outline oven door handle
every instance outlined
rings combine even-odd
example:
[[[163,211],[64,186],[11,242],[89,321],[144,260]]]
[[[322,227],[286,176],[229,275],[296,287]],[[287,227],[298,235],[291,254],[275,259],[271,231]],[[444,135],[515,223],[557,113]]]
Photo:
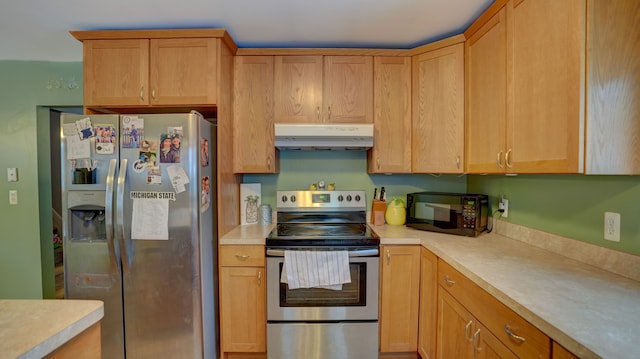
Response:
[[[366,257],[379,256],[379,249],[367,249],[349,250],[349,257]],[[277,257],[284,257],[285,249],[266,249],[266,256]],[[300,250],[299,248],[295,250]]]

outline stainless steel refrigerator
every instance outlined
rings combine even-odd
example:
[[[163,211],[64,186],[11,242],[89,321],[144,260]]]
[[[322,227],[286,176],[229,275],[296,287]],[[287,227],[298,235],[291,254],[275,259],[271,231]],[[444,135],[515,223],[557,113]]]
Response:
[[[81,115],[63,114],[61,118],[62,177],[65,297],[75,299],[97,299],[105,302],[105,315],[102,321],[102,358],[216,358],[218,351],[217,303],[216,170],[216,127],[196,112],[184,114]]]

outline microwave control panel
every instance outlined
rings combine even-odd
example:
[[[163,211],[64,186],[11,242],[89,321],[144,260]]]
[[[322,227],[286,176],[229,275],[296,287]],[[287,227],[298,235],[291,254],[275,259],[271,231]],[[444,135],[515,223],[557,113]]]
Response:
[[[462,212],[463,222],[463,228],[467,228],[474,229],[476,228],[477,208],[477,202],[476,204],[477,199],[473,197],[463,197],[462,209],[463,213]]]

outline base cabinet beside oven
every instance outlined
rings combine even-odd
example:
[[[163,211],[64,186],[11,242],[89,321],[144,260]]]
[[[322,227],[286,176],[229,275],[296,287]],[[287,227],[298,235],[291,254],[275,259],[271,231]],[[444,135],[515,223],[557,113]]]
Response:
[[[250,356],[251,358],[266,357],[266,287],[265,264],[265,251],[264,246],[241,245],[237,246],[220,246],[220,333],[222,358],[244,357],[234,353],[265,353],[264,356]]]
[[[380,343],[380,352],[384,353],[397,352],[417,352],[420,270],[420,254],[421,247],[417,245],[382,245],[380,252],[380,317],[379,321]]]

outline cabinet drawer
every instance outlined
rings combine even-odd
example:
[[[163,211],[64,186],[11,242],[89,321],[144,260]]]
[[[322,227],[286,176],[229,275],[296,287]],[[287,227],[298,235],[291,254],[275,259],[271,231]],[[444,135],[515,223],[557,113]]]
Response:
[[[438,282],[441,288],[447,291],[475,316],[485,327],[519,357],[524,358],[550,358],[550,339],[544,333],[520,316],[445,262],[439,259],[438,264]],[[512,332],[512,337],[507,332],[507,328]],[[523,337],[524,341],[518,339],[514,336]]]
[[[219,257],[221,266],[265,266],[265,248],[262,246],[252,246],[240,245],[238,246],[221,246]]]

